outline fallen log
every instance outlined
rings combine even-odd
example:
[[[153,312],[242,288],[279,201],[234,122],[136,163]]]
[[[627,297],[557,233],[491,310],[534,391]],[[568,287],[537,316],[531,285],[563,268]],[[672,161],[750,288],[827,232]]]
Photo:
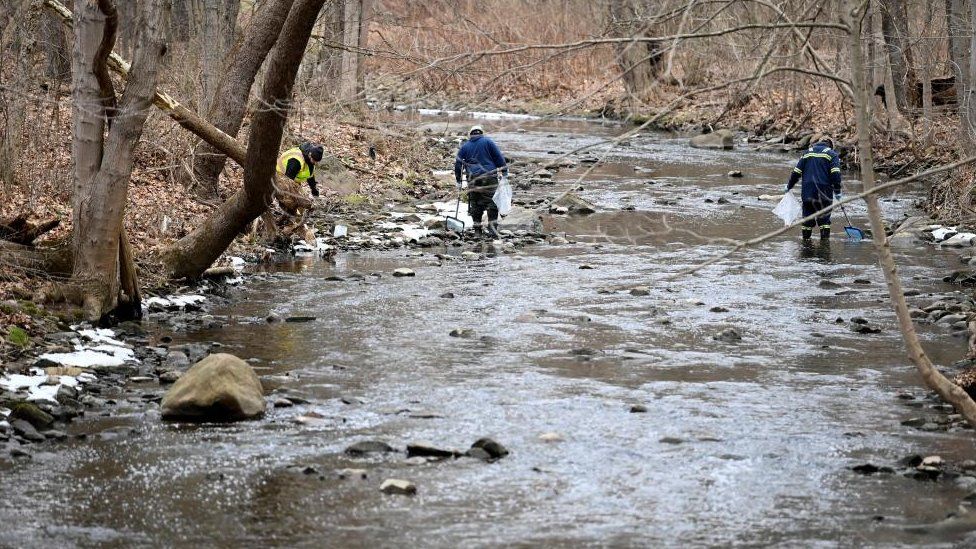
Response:
[[[60,220],[55,218],[36,224],[29,221],[26,214],[21,214],[13,218],[0,220],[0,239],[19,244],[27,245],[31,245],[37,238],[59,226]]]
[[[0,240],[0,268],[6,272],[21,272],[25,274],[59,277],[71,277],[73,264],[70,246],[48,247],[36,247]]]

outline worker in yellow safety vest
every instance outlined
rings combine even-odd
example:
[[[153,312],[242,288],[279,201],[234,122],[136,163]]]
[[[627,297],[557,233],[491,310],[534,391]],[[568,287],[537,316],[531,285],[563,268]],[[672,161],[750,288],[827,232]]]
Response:
[[[307,182],[314,197],[318,197],[319,193],[314,175],[314,166],[323,159],[324,150],[322,146],[309,142],[305,142],[298,146],[284,151],[277,159],[276,172],[295,181],[300,184]]]

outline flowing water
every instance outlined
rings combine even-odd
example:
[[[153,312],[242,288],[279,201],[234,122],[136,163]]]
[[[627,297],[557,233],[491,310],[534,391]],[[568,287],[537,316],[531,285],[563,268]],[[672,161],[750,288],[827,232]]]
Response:
[[[606,163],[561,171],[549,195],[581,178],[582,195],[602,208],[593,216],[546,219],[547,230],[566,234],[571,244],[531,247],[470,262],[402,251],[343,253],[331,261],[295,262],[249,284],[234,303],[219,311],[228,325],[176,341],[220,341],[228,351],[252,360],[267,390],[303,396],[309,404],[273,409],[262,420],[223,426],[186,427],[161,424],[154,414],[82,420],[75,431],[135,424],[139,434],[69,442],[40,451],[32,461],[0,466],[0,545],[478,546],[483,545],[738,545],[791,546],[966,544],[965,534],[915,534],[905,526],[935,522],[954,510],[966,492],[951,482],[920,482],[901,475],[857,476],[849,467],[866,462],[889,465],[912,453],[937,454],[954,463],[974,456],[972,431],[927,433],[899,425],[931,405],[897,399],[898,392],[924,393],[903,349],[870,244],[845,242],[838,222],[830,244],[803,246],[796,234],[779,237],[696,274],[673,279],[669,277],[726,249],[720,238],[748,239],[780,225],[757,195],[779,193],[794,157],[753,151],[709,152],[687,148],[687,139],[655,134],[637,138],[608,154]],[[583,121],[518,121],[487,128],[506,153],[544,158],[625,131]],[[509,448],[511,455],[490,465],[470,458],[420,463],[399,453],[351,459],[342,451],[355,441],[379,439],[401,449],[417,440],[462,450],[485,435]],[[926,294],[951,290],[938,279],[957,262],[956,255],[926,247],[897,248],[906,285]],[[941,329],[922,329],[927,349],[941,365],[962,357],[966,343]],[[407,478],[419,487],[416,497],[383,495],[377,487],[386,478]],[[885,198],[884,207],[892,219],[910,210],[911,193]],[[855,334],[846,322],[859,315],[884,329],[879,335]],[[266,324],[268,314],[316,316],[314,322]],[[712,336],[732,326],[743,335],[738,343],[717,342]],[[338,478],[342,468],[366,469],[368,478]],[[416,269],[413,279],[389,276],[397,266]],[[849,209],[856,224],[867,225],[862,206]],[[312,411],[323,418],[304,425],[293,420]],[[474,337],[449,337],[454,328],[473,328]],[[650,296],[630,295],[634,286],[648,286]],[[557,433],[562,441],[543,442],[542,433]],[[746,173],[740,180],[726,177],[731,168]],[[629,413],[632,405],[644,405],[648,413]]]

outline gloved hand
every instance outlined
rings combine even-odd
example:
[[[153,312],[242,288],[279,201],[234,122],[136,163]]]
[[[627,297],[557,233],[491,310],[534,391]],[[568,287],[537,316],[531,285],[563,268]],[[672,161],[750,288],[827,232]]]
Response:
[[[791,189],[788,185],[784,187],[784,194],[788,193],[792,190]]]
[[[321,195],[320,194],[317,188],[317,184],[313,183],[309,183],[310,188],[312,196],[314,197],[318,197]]]
[[[842,193],[837,193],[834,198],[836,202],[837,201],[841,201],[843,198],[843,197]]]

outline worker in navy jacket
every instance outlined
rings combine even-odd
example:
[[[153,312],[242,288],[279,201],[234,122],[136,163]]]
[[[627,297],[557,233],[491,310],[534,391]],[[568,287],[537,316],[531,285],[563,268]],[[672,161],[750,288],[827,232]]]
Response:
[[[802,214],[806,217],[831,205],[834,199],[841,200],[841,174],[839,156],[833,148],[833,140],[825,136],[820,138],[802,155],[792,173],[786,187],[788,193],[801,179]],[[820,227],[820,239],[828,239],[830,235],[830,211],[812,220],[805,221],[802,225],[802,236],[804,240],[810,239],[815,225]]]
[[[482,217],[486,211],[488,218],[487,234],[492,237],[498,237],[497,227],[498,209],[494,202],[493,197],[499,181],[499,173],[506,178],[508,174],[507,163],[498,146],[484,134],[483,127],[476,125],[469,130],[469,139],[458,151],[454,167],[455,177],[460,188],[462,177],[462,171],[467,174],[468,184],[468,211],[472,218],[476,236],[482,236]]]

